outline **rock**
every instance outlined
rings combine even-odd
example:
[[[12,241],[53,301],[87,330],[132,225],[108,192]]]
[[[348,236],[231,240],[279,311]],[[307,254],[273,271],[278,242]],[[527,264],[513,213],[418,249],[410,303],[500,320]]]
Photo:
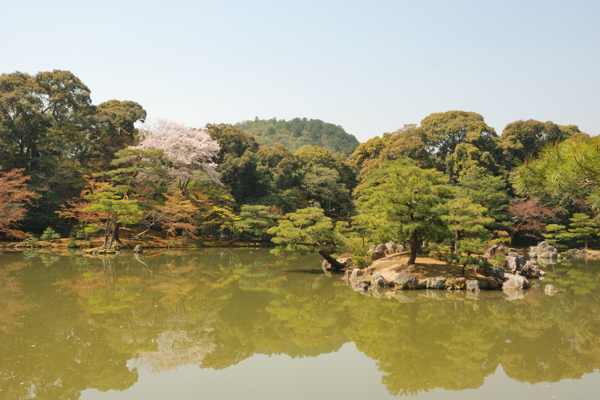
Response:
[[[557,249],[544,241],[543,241],[534,246],[530,246],[529,253],[531,258],[549,258],[553,259],[557,258],[558,253]],[[557,254],[553,257],[552,254]]]
[[[558,253],[554,251],[544,251],[540,253],[538,253],[538,258],[553,259],[557,259],[558,257]]]
[[[526,260],[524,256],[520,255],[515,252],[511,252],[506,258],[507,262],[507,264],[505,268],[507,273],[515,274],[516,272],[520,271],[522,267],[526,264]]]
[[[358,278],[358,277],[362,275],[362,271],[358,268],[354,268],[352,271],[350,279],[353,280],[357,280]]]
[[[377,245],[377,246],[375,250],[375,252],[380,252],[385,253],[386,249],[386,248],[385,244],[381,244]]]
[[[336,261],[343,265],[345,267],[349,267],[352,262],[353,261],[351,257],[344,257],[342,258],[336,258]]]
[[[503,279],[505,274],[505,269],[498,265],[492,265],[494,266],[485,269],[484,272],[485,275],[495,278]]]
[[[467,281],[466,282],[466,287],[467,291],[474,292],[478,292],[480,291],[479,282],[478,280],[469,280]]]
[[[425,280],[425,287],[428,289],[445,289],[446,278],[429,278]]]
[[[370,277],[372,271],[370,267],[366,267],[368,268],[365,268],[363,272],[364,274],[364,278]]]
[[[96,248],[92,250],[92,255],[94,256],[98,256],[99,252],[100,251]]]
[[[375,261],[385,257],[385,252],[381,251],[376,251],[372,253],[371,258],[372,261]]]
[[[503,290],[521,290],[526,289],[530,287],[529,281],[524,276],[512,274],[505,274],[505,281],[502,287]]]
[[[502,289],[503,284],[503,280],[499,278],[493,277],[491,279],[483,281],[479,281],[481,282],[487,286],[483,287],[482,287],[480,283],[480,288],[488,290],[497,290]]]
[[[362,281],[357,285],[357,289],[363,291],[367,291],[369,287],[369,283],[366,281]]]
[[[391,241],[385,244],[386,250],[386,254],[393,254],[397,253],[397,247],[395,243]]]
[[[371,253],[376,251],[376,247],[375,245],[371,245],[369,248],[368,252]]]
[[[402,244],[398,244],[397,247],[397,252],[400,253],[404,251],[405,249],[403,245]]]
[[[411,289],[415,289],[418,285],[418,281],[417,277],[413,274],[405,271],[401,271],[401,272],[397,274],[393,281],[399,289],[404,289],[402,290]]]
[[[549,284],[545,286],[544,291],[545,294],[548,295],[552,296],[558,293],[558,292],[554,287],[554,286]]]
[[[351,279],[351,275],[352,271],[350,270],[346,270],[344,274],[344,275],[343,279],[347,280]]]
[[[488,258],[492,258],[497,254],[502,254],[507,255],[507,252],[505,248],[500,244],[496,244],[489,248],[484,252],[484,257]]]
[[[462,277],[460,277],[456,279],[453,284],[455,290],[462,290],[466,288],[466,278]]]
[[[143,247],[139,244],[134,247],[133,252],[138,254],[143,253]]]
[[[583,258],[587,257],[587,251],[584,249],[571,249],[567,251],[569,255],[574,258]]]
[[[384,287],[388,286],[388,282],[383,276],[378,273],[375,273],[372,278],[372,286],[375,287]]]
[[[536,263],[531,261],[527,261],[526,263],[518,273],[520,275],[525,277],[529,279],[538,278],[541,276],[541,272],[542,272],[539,267]]]

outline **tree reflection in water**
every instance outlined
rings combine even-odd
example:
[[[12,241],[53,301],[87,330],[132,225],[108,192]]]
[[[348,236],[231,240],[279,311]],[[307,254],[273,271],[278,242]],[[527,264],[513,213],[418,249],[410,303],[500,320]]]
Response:
[[[77,398],[83,389],[124,390],[136,383],[140,369],[155,373],[173,370],[182,365],[195,364],[204,369],[222,370],[258,354],[286,354],[294,358],[337,352],[345,342],[354,342],[358,350],[377,362],[388,392],[403,396],[439,388],[454,390],[477,388],[500,366],[511,379],[532,383],[576,379],[600,367],[600,298],[598,284],[598,262],[557,264],[549,279],[523,295],[521,300],[510,301],[500,292],[482,293],[474,297],[465,293],[435,292],[378,293],[381,298],[358,295],[337,277],[302,272],[320,264],[316,258],[295,256],[279,259],[262,250],[203,250],[166,252],[101,258],[68,257],[44,254],[1,254],[0,283],[0,344],[0,390],[17,398]],[[553,297],[543,295],[543,285],[550,282],[562,292]]]

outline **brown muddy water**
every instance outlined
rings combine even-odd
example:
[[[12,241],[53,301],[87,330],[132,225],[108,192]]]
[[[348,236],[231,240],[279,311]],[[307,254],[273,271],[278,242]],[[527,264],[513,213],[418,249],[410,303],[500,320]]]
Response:
[[[212,250],[152,252],[140,255],[126,254],[107,259],[26,252],[0,254],[0,399],[359,399],[384,399],[406,396],[424,399],[600,399],[600,262],[581,260],[546,266],[549,277],[521,295],[509,297],[501,292],[483,292],[478,295],[435,291],[379,292],[369,296],[355,292],[337,276],[324,276],[318,256],[273,257],[267,250]],[[550,282],[561,292],[552,297],[543,294],[543,287]]]

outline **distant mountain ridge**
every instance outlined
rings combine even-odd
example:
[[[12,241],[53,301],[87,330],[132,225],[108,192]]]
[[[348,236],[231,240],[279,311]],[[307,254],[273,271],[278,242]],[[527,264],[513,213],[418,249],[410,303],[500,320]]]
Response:
[[[327,123],[317,119],[295,118],[289,121],[273,119],[267,120],[263,120],[256,118],[252,121],[250,120],[237,123],[235,126],[253,135],[260,144],[270,146],[278,142],[288,147],[291,151],[295,151],[305,145],[311,145],[325,148],[334,154],[338,152],[343,154],[347,157],[355,151],[360,143],[355,136],[347,133],[341,126]]]

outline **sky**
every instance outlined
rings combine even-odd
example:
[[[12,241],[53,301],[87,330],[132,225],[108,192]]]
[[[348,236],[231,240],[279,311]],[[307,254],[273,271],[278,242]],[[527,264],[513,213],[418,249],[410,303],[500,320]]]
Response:
[[[594,136],[600,133],[600,1],[511,1],[374,1],[285,1],[150,1],[21,1],[3,2],[0,29],[0,73],[20,71],[32,74],[57,69],[71,71],[90,88],[94,105],[112,99],[138,101],[147,111],[150,119],[168,119],[197,128],[209,123],[234,123],[256,118],[273,119],[312,118],[339,125],[363,142],[411,123],[417,124],[431,113],[459,110],[478,112],[499,135],[509,122],[531,119],[579,126],[581,130]]]

